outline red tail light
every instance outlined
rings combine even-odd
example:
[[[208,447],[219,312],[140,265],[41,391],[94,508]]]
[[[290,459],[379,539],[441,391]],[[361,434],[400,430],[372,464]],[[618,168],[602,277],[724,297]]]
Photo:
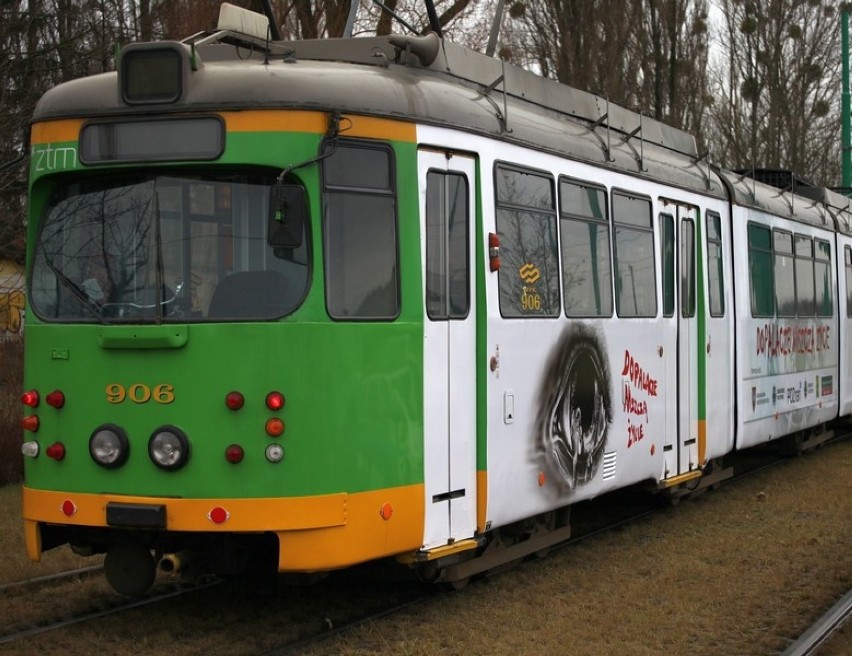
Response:
[[[48,394],[45,399],[46,403],[50,406],[59,409],[63,407],[65,403],[65,397],[63,392],[59,390],[55,390]]]
[[[240,463],[244,457],[244,452],[243,448],[239,445],[235,444],[231,444],[226,448],[225,453],[225,457],[228,462],[234,464]]]
[[[21,421],[21,427],[25,430],[36,432],[39,427],[39,418],[35,415],[25,416]]]
[[[492,272],[499,270],[501,265],[500,258],[500,237],[495,233],[489,233],[488,237],[489,257],[489,267]]]
[[[231,391],[226,395],[225,399],[225,403],[226,407],[230,409],[235,411],[241,409],[244,404],[244,398],[243,394],[237,391]]]
[[[39,404],[39,393],[35,390],[30,390],[23,393],[22,398],[22,403],[30,407],[36,408]]]
[[[65,456],[66,451],[64,446],[61,442],[57,442],[47,447],[46,452],[47,457],[51,458],[57,461],[61,461]]]
[[[276,411],[282,409],[285,405],[285,399],[284,395],[277,391],[273,391],[268,394],[265,401],[267,407],[271,410]]]

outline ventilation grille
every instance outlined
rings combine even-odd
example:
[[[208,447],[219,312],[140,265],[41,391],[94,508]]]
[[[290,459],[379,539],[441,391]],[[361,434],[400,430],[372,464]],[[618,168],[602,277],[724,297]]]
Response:
[[[616,464],[617,452],[604,453],[603,462],[603,480],[610,480],[614,478],[616,474]]]

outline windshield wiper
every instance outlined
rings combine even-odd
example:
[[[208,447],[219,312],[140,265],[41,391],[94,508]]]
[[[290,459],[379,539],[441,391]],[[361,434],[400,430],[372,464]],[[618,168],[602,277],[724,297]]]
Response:
[[[44,259],[48,267],[61,283],[74,295],[77,300],[97,318],[101,323],[106,324],[108,323],[103,314],[102,307],[94,302],[83,289],[80,288],[75,282],[70,279],[60,270],[56,267],[50,258],[45,254]]]

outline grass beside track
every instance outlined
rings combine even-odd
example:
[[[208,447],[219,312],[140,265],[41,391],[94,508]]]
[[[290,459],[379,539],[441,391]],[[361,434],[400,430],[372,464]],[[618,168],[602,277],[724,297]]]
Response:
[[[418,656],[469,654],[536,656],[544,654],[585,655],[731,654],[761,656],[779,653],[852,587],[852,441],[848,440],[802,457],[789,459],[777,467],[667,509],[641,521],[495,575],[473,581],[464,591],[442,596],[323,643],[305,653],[311,656],[338,654],[346,656],[389,655]],[[0,646],[0,654],[40,655],[108,653],[117,656],[166,654],[244,655],[263,653],[300,620],[321,624],[357,612],[365,584],[324,599],[317,588],[297,588],[276,593],[248,588],[235,599],[173,602],[167,610],[156,607],[78,627],[58,635],[40,636],[22,644]],[[20,536],[17,487],[0,488],[0,546],[7,558],[0,561],[0,582],[20,578],[19,566],[36,575],[57,566],[62,554],[48,554],[44,567],[27,565]],[[848,655],[848,644],[834,643],[827,655]],[[90,562],[71,558],[69,566]],[[29,603],[22,597],[11,605]]]

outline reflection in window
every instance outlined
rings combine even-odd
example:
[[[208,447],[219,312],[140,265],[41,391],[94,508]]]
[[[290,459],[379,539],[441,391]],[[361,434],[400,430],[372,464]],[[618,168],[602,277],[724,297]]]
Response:
[[[674,217],[670,214],[660,214],[663,285],[663,312],[666,317],[674,316],[675,298],[675,271],[674,250],[675,246],[674,225]]]
[[[36,247],[31,286],[31,302],[36,313],[45,320],[127,322],[275,319],[296,309],[306,293],[308,278],[308,253],[306,241],[296,249],[273,249],[267,245],[266,234],[272,174],[224,174],[191,176],[125,175],[73,183],[57,188],[47,210]],[[269,276],[250,276],[258,272],[269,272]]]
[[[323,221],[327,308],[331,317],[339,319],[393,319],[399,314],[399,298],[395,204],[391,152],[388,148],[347,143],[338,143],[334,153],[323,161]]]
[[[694,223],[691,219],[687,219],[682,222],[681,231],[681,309],[683,318],[690,318],[695,316],[695,277],[696,279],[694,232]]]
[[[468,188],[466,179],[460,174],[429,171],[427,175],[426,210],[426,307],[428,316],[434,320],[466,317],[469,311],[470,299],[468,254],[469,246]]]
[[[612,280],[610,256],[610,237],[607,213],[606,190],[563,179],[560,182],[561,217],[560,221],[563,277],[564,308],[568,317],[612,316]]]
[[[724,316],[724,281],[720,215],[709,211],[706,218],[707,234],[708,271],[709,308],[711,316],[718,317]]]
[[[612,198],[613,206],[613,220],[615,228],[615,269],[616,307],[619,317],[656,317],[656,301],[654,247],[652,224],[651,204],[648,199],[635,197],[620,193],[614,193]]]
[[[845,257],[845,268],[846,290],[846,303],[847,317],[852,317],[852,249],[849,245],[844,247]]]
[[[498,274],[500,311],[504,317],[559,316],[559,275],[554,197],[552,180],[549,176],[499,165],[495,169],[496,198],[497,202],[496,223],[500,239],[501,267]]]
[[[774,315],[773,269],[772,258],[771,234],[768,227],[750,223],[748,227],[750,285],[752,316],[757,317],[769,317]]]
[[[813,316],[815,309],[815,295],[813,243],[812,238],[801,235],[796,235],[795,240],[796,297],[796,305],[797,315],[801,317]]]
[[[792,245],[792,234],[775,230],[773,235],[774,276],[775,290],[775,303],[778,317],[795,317],[796,304],[795,299],[795,284],[794,265]]]
[[[833,299],[831,279],[831,254],[830,245],[828,242],[817,239],[814,241],[815,247],[815,260],[814,267],[815,277],[816,315],[822,317],[828,317],[833,316]]]

